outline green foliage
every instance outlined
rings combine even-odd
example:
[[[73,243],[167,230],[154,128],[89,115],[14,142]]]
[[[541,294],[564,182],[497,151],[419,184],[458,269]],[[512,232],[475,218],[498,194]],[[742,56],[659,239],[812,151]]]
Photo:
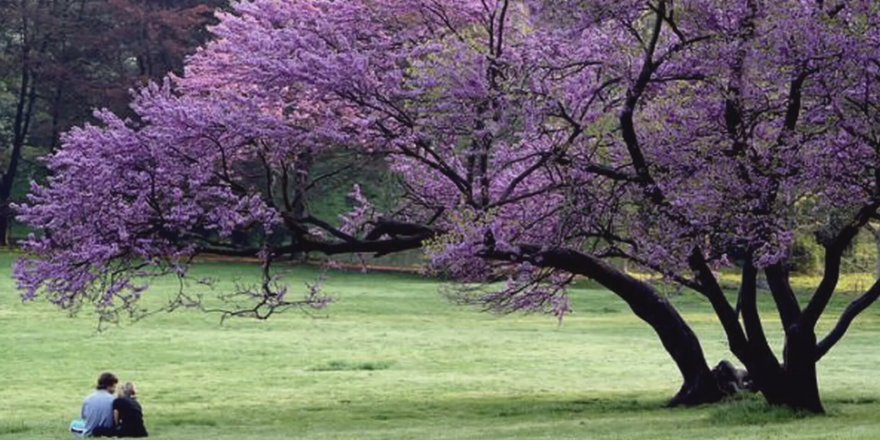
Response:
[[[820,266],[819,264],[822,253],[821,247],[815,243],[814,239],[802,237],[797,239],[792,250],[792,256],[790,260],[791,270],[796,273],[803,274],[811,274],[816,273]]]
[[[877,269],[878,254],[876,238],[869,232],[863,230],[854,241],[853,245],[848,248],[842,265],[842,271],[850,273],[875,273]],[[794,273],[805,275],[821,275],[824,250],[816,241],[815,237],[807,235],[799,235],[792,250],[791,269]]]
[[[360,156],[353,156],[341,155],[319,158],[311,171],[313,178],[329,174],[339,170],[345,171],[334,175],[330,178],[323,180],[319,186],[310,192],[309,209],[311,213],[336,225],[340,214],[350,212],[354,204],[349,196],[355,184],[360,184],[368,199],[382,212],[392,211],[399,199],[400,187],[393,182],[395,178],[388,170],[384,161]]]
[[[864,231],[859,234],[854,242],[845,255],[845,259],[843,263],[843,269],[847,272],[855,272],[876,273],[878,258],[878,245],[874,236],[869,231]]]

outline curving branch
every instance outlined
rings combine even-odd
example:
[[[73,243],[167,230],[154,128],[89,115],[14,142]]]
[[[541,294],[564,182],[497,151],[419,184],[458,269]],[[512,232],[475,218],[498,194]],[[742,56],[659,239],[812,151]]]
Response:
[[[797,323],[801,315],[801,310],[795,294],[789,282],[789,274],[783,263],[779,263],[765,268],[765,275],[784,329],[788,333]]]
[[[764,358],[771,359],[778,366],[778,361],[768,343],[761,321],[757,304],[757,286],[756,282],[758,273],[751,256],[747,256],[742,272],[742,278],[739,295],[739,303],[741,308],[744,326],[750,344],[756,352],[756,354],[761,354]]]
[[[839,279],[841,262],[844,250],[852,241],[862,227],[870,221],[880,207],[880,201],[874,200],[860,210],[853,220],[840,231],[835,237],[825,244],[825,254],[824,275],[803,313],[802,320],[804,325],[810,328],[814,328],[828,304],[836,289]]]
[[[688,262],[695,275],[700,288],[696,290],[708,299],[721,323],[727,337],[730,351],[746,365],[747,369],[752,370],[754,365],[752,353],[749,347],[749,341],[741,326],[735,309],[730,304],[716,278],[700,250],[695,248],[692,252]]]
[[[858,316],[880,298],[880,280],[878,280],[868,291],[850,303],[840,316],[838,321],[832,330],[821,341],[817,343],[816,352],[816,360],[818,361],[834,347],[845,335],[854,320]]]
[[[507,262],[527,262],[538,267],[558,270],[587,277],[597,282],[625,301],[632,311],[655,331],[665,348],[677,365],[685,382],[677,396],[670,402],[670,406],[719,401],[724,395],[708,367],[699,340],[674,306],[648,283],[637,279],[593,255],[568,248],[543,246],[531,244],[521,244],[505,249],[496,248],[490,233],[486,241],[486,248],[480,253],[483,258]]]

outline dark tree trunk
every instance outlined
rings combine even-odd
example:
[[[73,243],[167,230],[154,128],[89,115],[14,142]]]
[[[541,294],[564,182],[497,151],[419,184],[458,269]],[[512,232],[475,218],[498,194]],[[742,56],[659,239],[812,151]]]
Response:
[[[816,368],[815,362],[808,365],[795,365],[787,369],[777,382],[763,385],[760,390],[766,401],[771,405],[788,407],[794,410],[817,414],[821,414],[825,412],[819,392]]]
[[[26,142],[34,113],[34,109],[37,98],[37,93],[35,85],[35,75],[30,64],[30,49],[26,46],[22,52],[21,75],[15,116],[12,128],[12,139],[8,165],[5,170],[0,170],[0,246],[8,246],[9,242],[8,237],[12,214],[9,205],[15,180],[22,157],[22,152]],[[44,52],[49,41],[44,41],[40,53]]]
[[[10,167],[0,180],[0,247],[7,247],[11,245],[9,236],[13,216],[13,212],[9,205],[13,182],[13,178],[16,172],[19,157],[13,156]],[[13,154],[20,154],[21,148],[19,147],[13,150]]]
[[[10,245],[10,240],[9,236],[11,219],[10,218],[10,214],[0,206],[0,247],[6,247]]]
[[[735,395],[742,392],[757,392],[749,374],[746,370],[737,368],[727,360],[721,362],[708,374],[704,373],[684,378],[685,382],[676,396],[669,402],[669,406],[692,406],[717,402],[726,397]]]
[[[715,375],[707,368],[705,372],[683,377],[684,382],[677,394],[668,402],[669,407],[682,406],[693,406],[717,402],[725,397],[717,383]]]
[[[672,406],[690,406],[716,402],[725,397],[715,377],[709,368],[697,337],[675,308],[649,285],[639,282],[642,286],[605,285],[612,291],[622,298],[636,315],[652,327],[666,350],[673,359],[681,374],[684,382],[681,388],[668,404]]]
[[[783,370],[784,378],[781,382],[781,396],[774,396],[774,400],[782,400],[770,403],[778,403],[795,409],[820,414],[825,412],[820,397],[817,373],[817,354],[815,333],[812,329],[797,326],[789,330],[786,339]]]
[[[787,330],[783,365],[773,364],[769,362],[757,363],[754,371],[750,371],[750,377],[755,381],[755,385],[770,405],[784,406],[795,410],[818,414],[825,413],[820,397],[816,366],[818,357],[815,334],[812,330],[800,328],[796,326]]]
[[[818,414],[824,414],[825,410],[822,404],[818,386],[816,367],[814,362],[807,365],[799,365],[791,370],[786,372],[785,389],[786,400],[782,404],[795,410]]]
[[[0,247],[6,247],[11,245],[11,241],[9,236],[14,213],[10,206],[10,198],[12,190],[13,180],[9,177],[14,175],[17,165],[18,157],[13,157],[12,164],[7,172],[0,181]],[[20,148],[14,151],[20,152]]]
[[[729,394],[719,382],[719,375],[714,373],[708,366],[698,338],[683,318],[668,300],[649,284],[635,278],[591,255],[564,248],[548,249],[530,245],[521,245],[516,253],[500,252],[493,249],[485,252],[485,257],[509,261],[516,259],[544,267],[554,268],[591,278],[614,293],[626,302],[632,311],[655,331],[666,350],[673,359],[683,378],[683,385],[669,403],[670,406],[695,405],[718,402]]]

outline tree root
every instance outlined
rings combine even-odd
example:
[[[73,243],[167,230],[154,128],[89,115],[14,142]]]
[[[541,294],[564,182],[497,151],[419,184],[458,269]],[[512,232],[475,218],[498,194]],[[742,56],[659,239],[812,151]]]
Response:
[[[687,381],[673,399],[667,405],[671,407],[684,406],[694,406],[715,403],[732,396],[745,392],[754,393],[758,391],[746,370],[737,368],[729,361],[723,360],[715,368],[702,375]]]

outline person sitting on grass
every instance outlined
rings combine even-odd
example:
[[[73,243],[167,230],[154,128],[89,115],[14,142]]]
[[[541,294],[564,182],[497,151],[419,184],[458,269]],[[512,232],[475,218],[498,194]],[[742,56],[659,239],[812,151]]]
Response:
[[[81,416],[85,423],[82,434],[85,437],[108,437],[115,436],[114,417],[113,407],[115,399],[114,395],[118,381],[117,377],[113,373],[105,372],[98,378],[96,390],[85,399],[82,407]]]
[[[119,437],[147,437],[148,434],[144,424],[142,408],[140,404],[137,400],[137,391],[135,385],[130,382],[126,382],[122,387],[118,398],[113,402],[112,406],[117,429],[115,434]]]

